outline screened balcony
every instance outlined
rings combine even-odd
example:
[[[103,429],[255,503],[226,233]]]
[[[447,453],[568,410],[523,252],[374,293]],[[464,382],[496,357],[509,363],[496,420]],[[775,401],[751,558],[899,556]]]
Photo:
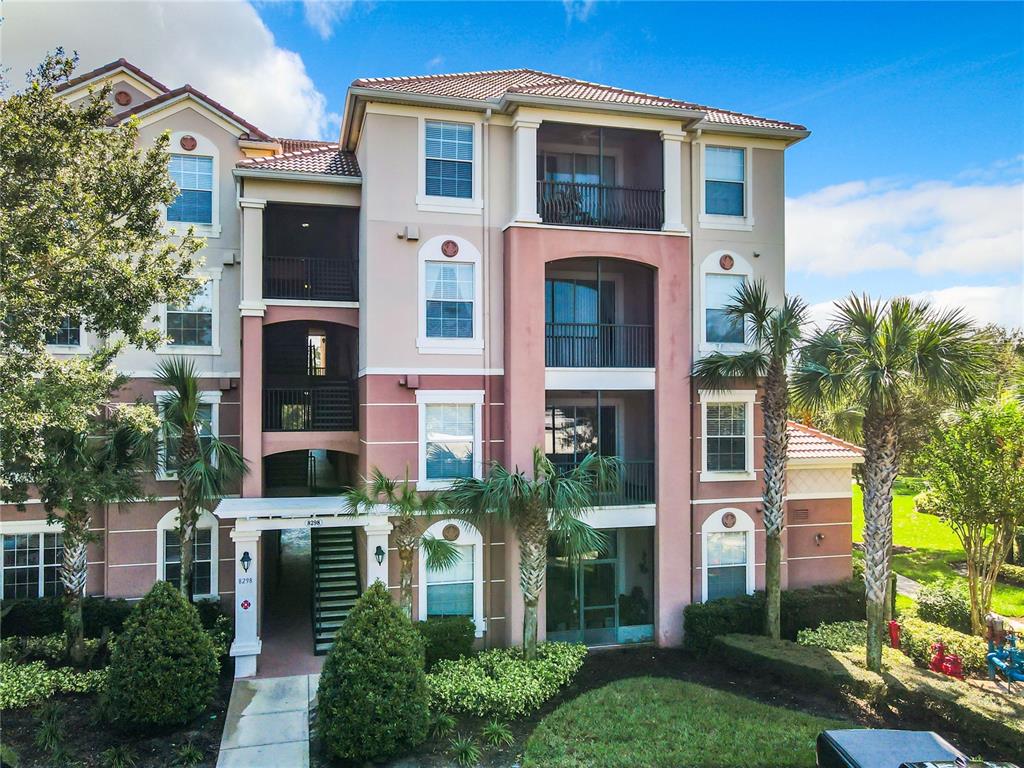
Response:
[[[545,270],[545,356],[547,367],[588,368],[650,368],[654,366],[653,271],[645,266],[617,259],[596,258],[592,259],[570,259],[550,263]]]
[[[263,292],[264,298],[315,301],[358,301],[358,210],[354,208],[271,203],[267,205],[263,215],[264,239]]]
[[[653,392],[588,391],[548,393],[545,416],[545,453],[559,470],[568,471],[577,466],[589,454],[619,457],[621,464],[618,488],[599,494],[594,500],[595,506],[616,506],[650,504],[655,502],[655,457]]]
[[[660,230],[664,221],[663,150],[659,135],[655,132],[559,123],[544,122],[537,131],[537,191],[538,213],[544,223],[577,226],[648,230]]]
[[[263,458],[264,495],[268,497],[301,497],[339,494],[356,485],[358,456],[337,451],[315,449],[290,451],[270,455]]]

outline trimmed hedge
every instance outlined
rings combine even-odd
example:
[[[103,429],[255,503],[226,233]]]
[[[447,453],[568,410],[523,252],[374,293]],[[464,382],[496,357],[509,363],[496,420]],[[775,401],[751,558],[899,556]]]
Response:
[[[37,705],[59,692],[70,693],[87,693],[101,690],[105,684],[107,676],[106,670],[79,671],[68,667],[50,669],[41,661],[19,664],[4,661],[0,663],[0,710],[13,709]]]
[[[475,632],[475,625],[469,617],[460,616],[434,617],[414,624],[423,639],[425,646],[425,668],[430,671],[438,661],[458,659],[472,654]]]
[[[4,610],[10,605],[10,609],[1,622],[3,638],[32,636],[39,637],[63,632],[63,601],[61,597],[40,598],[22,599],[4,604]],[[115,634],[120,633],[133,605],[124,599],[110,599],[95,597],[86,597],[83,602],[83,620],[85,637],[98,639],[106,628]]]
[[[1024,587],[1024,566],[1005,563],[1000,567],[999,579],[1001,582],[1012,585]]]
[[[797,641],[801,646],[811,646],[823,648],[827,650],[846,652],[865,645],[867,633],[867,620],[823,624],[813,629],[803,629],[799,631]]]
[[[863,668],[863,653],[859,650],[848,653],[833,651],[755,636],[727,635],[713,640],[714,659],[748,673],[753,668],[786,684],[851,694],[877,705],[886,705],[901,709],[927,710],[956,730],[968,732],[994,749],[1013,755],[1024,751],[1024,704],[999,695],[990,694],[953,678],[899,662],[903,655],[890,649],[883,657],[888,668],[879,676]]]
[[[957,631],[951,628],[917,618],[906,617],[900,620],[901,630],[900,649],[919,666],[927,667],[932,657],[931,644],[940,639],[945,645],[947,652],[960,656],[966,673],[980,675],[985,674],[987,670],[986,656],[988,643],[982,638]]]
[[[966,633],[971,631],[970,606],[965,587],[953,581],[938,580],[923,586],[915,600],[917,605],[917,614],[923,620]]]
[[[786,590],[781,593],[781,635],[787,639],[795,641],[801,629],[817,627],[822,624],[862,619],[866,614],[864,584],[856,579],[838,584],[818,586],[806,589]],[[692,603],[684,608],[684,648],[700,653],[707,653],[715,637],[730,634],[759,634],[763,629],[765,601],[764,592],[758,592],[751,596],[719,599],[704,603]]]

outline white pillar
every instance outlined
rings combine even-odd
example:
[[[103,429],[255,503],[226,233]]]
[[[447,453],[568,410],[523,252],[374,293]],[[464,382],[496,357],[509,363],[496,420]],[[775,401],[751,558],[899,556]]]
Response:
[[[380,580],[388,587],[388,569],[389,535],[393,527],[386,517],[381,518],[368,523],[364,527],[366,543],[365,561],[367,565],[367,576],[365,588],[371,586],[375,581]],[[383,553],[382,563],[378,563],[377,558],[380,553]]]
[[[263,210],[266,205],[266,200],[247,198],[239,198],[238,202],[242,215],[242,232],[241,263],[242,277],[240,310],[243,316],[248,315],[263,316],[265,309],[263,298]]]
[[[516,198],[516,221],[537,223],[541,221],[537,205],[537,132],[540,122],[516,120],[513,125],[515,138]]]
[[[685,139],[685,131],[672,132],[664,131],[660,133],[663,144],[664,221],[662,231],[681,232],[687,232],[683,217],[682,162],[682,143]]]
[[[235,637],[230,649],[230,655],[235,658],[235,678],[253,677],[257,670],[257,658],[261,651],[261,642],[258,632],[259,590],[259,556],[260,531],[239,531],[236,527],[229,533],[235,544]]]

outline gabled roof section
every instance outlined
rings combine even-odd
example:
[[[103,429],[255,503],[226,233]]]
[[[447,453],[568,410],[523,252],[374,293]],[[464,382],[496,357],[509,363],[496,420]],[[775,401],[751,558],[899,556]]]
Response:
[[[67,82],[60,85],[55,89],[58,93],[74,89],[98,79],[123,71],[131,75],[136,79],[148,84],[152,89],[160,93],[166,93],[169,89],[163,84],[144,71],[122,57],[114,61],[73,78]]]
[[[847,461],[852,464],[863,462],[863,448],[821,431],[790,420],[787,424],[788,440],[787,456],[789,460],[804,460],[811,462],[822,460],[835,461]]]
[[[131,115],[141,115],[157,108],[162,105],[180,98],[192,98],[241,128],[248,134],[242,138],[247,138],[261,141],[274,142],[274,138],[265,133],[258,128],[223,105],[190,85],[187,84],[178,88],[165,92],[154,98],[136,105],[111,119],[111,124],[119,123]]]
[[[257,171],[275,172],[281,174],[314,175],[359,178],[361,174],[357,159],[353,153],[341,150],[338,144],[308,140],[297,140],[277,139],[283,148],[287,143],[318,145],[270,156],[246,159],[236,163],[236,168]]]
[[[407,94],[445,99],[477,101],[498,106],[507,101],[526,101],[531,97],[574,101],[592,106],[613,105],[704,113],[696,116],[711,124],[799,132],[806,132],[806,126],[654,95],[529,69],[511,69],[424,76],[364,78],[354,80],[351,87],[398,95]]]
[[[333,146],[338,147],[336,142],[308,139],[301,139],[281,137],[277,137],[276,140],[281,146],[282,153],[288,153],[308,149],[316,149]]]

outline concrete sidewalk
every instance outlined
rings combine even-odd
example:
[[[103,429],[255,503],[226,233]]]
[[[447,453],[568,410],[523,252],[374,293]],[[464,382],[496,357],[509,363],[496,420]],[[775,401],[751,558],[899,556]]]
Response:
[[[318,689],[319,675],[298,675],[288,677],[236,680],[233,687],[225,722],[217,768],[309,768],[309,709]]]

